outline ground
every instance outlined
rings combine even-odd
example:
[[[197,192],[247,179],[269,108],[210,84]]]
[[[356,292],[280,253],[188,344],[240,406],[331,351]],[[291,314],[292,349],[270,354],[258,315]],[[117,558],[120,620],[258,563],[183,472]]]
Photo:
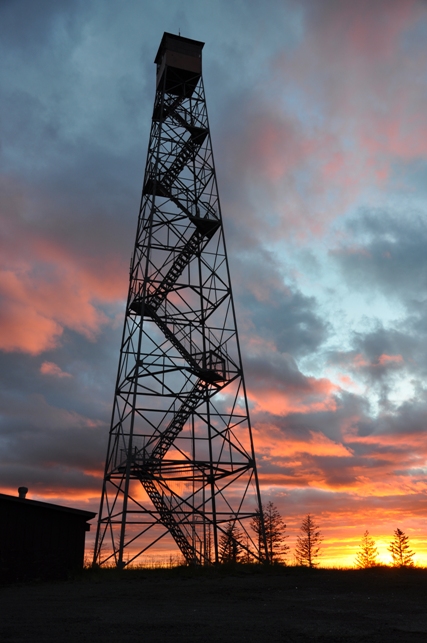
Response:
[[[87,571],[68,581],[22,583],[0,587],[0,638],[1,642],[110,643],[272,642],[367,643],[425,643],[427,639],[427,570],[381,568],[369,570],[331,570],[323,569],[242,567],[216,570],[198,570],[182,569],[118,571],[112,570]]]

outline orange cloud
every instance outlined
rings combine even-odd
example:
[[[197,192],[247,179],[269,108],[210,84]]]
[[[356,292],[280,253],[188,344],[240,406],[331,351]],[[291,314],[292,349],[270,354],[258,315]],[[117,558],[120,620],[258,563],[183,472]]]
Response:
[[[371,361],[367,360],[365,356],[361,354],[356,354],[353,360],[354,367],[359,369],[368,367],[372,368],[379,367],[396,364],[401,364],[405,361],[401,355],[393,355],[381,354],[375,361]]]
[[[335,442],[320,432],[310,431],[308,433],[307,439],[298,439],[294,436],[287,435],[277,427],[257,422],[256,431],[258,437],[257,444],[259,452],[269,456],[274,459],[283,457],[290,458],[294,458],[303,454],[318,456],[345,457],[350,457],[352,454],[351,450],[342,444]],[[297,466],[302,465],[300,461],[291,464]]]
[[[93,340],[99,331],[109,320],[101,308],[104,304],[113,304],[124,297],[126,290],[126,271],[118,270],[114,258],[81,257],[78,250],[72,251],[59,241],[46,238],[41,230],[37,230],[31,221],[29,226],[23,216],[22,208],[25,212],[25,202],[10,198],[10,211],[1,212],[0,224],[5,232],[1,249],[0,270],[0,350],[25,352],[34,355],[57,346],[65,328],[71,329]]]
[[[40,368],[40,373],[47,375],[51,375],[60,378],[68,378],[73,376],[70,373],[64,372],[59,366],[52,362],[44,361]]]
[[[26,310],[27,302],[17,300],[4,302],[0,314],[0,349],[6,351],[20,351],[35,355],[43,351],[54,348],[57,344],[63,332],[63,328],[55,320],[47,318],[36,310],[32,309]],[[2,294],[2,280],[0,275],[0,293]]]
[[[378,362],[381,366],[382,365],[393,363],[403,363],[403,357],[400,355],[389,355],[383,354],[378,358]]]
[[[255,387],[248,387],[248,393],[249,399],[256,403],[255,412],[264,411],[277,415],[285,415],[289,413],[306,413],[328,411],[332,411],[336,410],[337,406],[335,395],[339,390],[339,387],[327,379],[317,379],[312,377],[304,378],[299,387],[286,382],[277,388],[264,386],[260,383]]]
[[[421,448],[421,452],[427,454],[427,441],[424,433],[418,432],[411,432],[409,426],[405,432],[397,433],[393,432],[368,435],[365,436],[357,434],[357,429],[353,427],[349,427],[344,434],[345,443],[357,443],[381,446],[387,446],[406,445],[411,448],[408,450],[417,453]]]
[[[92,339],[100,328],[107,320],[106,316],[94,306],[95,292],[86,286],[84,274],[57,265],[48,266],[48,275],[44,278],[38,275],[33,266],[28,265],[16,272],[4,271],[0,274],[0,294],[4,302],[0,319],[0,349],[8,351],[16,350],[35,354],[54,347],[65,328],[70,328]],[[40,263],[37,268],[41,268]]]

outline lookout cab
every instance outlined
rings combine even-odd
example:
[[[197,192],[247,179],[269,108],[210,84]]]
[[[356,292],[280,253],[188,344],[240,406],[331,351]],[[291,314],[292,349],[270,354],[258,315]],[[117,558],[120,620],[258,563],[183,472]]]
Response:
[[[184,96],[191,96],[199,80],[202,73],[202,50],[205,43],[165,32],[161,41],[155,60],[157,66],[156,85],[157,89],[163,89],[164,93],[181,95],[184,89]]]

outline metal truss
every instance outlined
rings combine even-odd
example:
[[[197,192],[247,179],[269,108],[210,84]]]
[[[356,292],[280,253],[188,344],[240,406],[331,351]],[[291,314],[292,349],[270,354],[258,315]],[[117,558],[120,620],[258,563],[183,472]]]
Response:
[[[130,280],[94,556],[95,563],[125,566],[140,560],[140,556],[166,539],[172,549],[177,547],[188,564],[210,564],[224,560],[226,537],[238,539],[239,550],[260,561],[259,538],[250,528],[250,522],[261,505],[255,458],[227,259],[200,61],[200,72],[158,65],[158,79],[135,245],[130,272]],[[173,46],[179,49],[195,43],[201,51],[202,43],[171,35]]]

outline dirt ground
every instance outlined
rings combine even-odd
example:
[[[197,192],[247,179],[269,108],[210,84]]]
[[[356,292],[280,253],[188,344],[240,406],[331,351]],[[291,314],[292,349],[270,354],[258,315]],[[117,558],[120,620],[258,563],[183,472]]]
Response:
[[[110,643],[227,642],[270,642],[417,643],[427,643],[427,569],[315,570],[288,567],[266,570],[262,568],[194,571],[188,569],[116,571],[112,570],[87,571],[70,581],[21,584],[0,587],[0,642]]]

